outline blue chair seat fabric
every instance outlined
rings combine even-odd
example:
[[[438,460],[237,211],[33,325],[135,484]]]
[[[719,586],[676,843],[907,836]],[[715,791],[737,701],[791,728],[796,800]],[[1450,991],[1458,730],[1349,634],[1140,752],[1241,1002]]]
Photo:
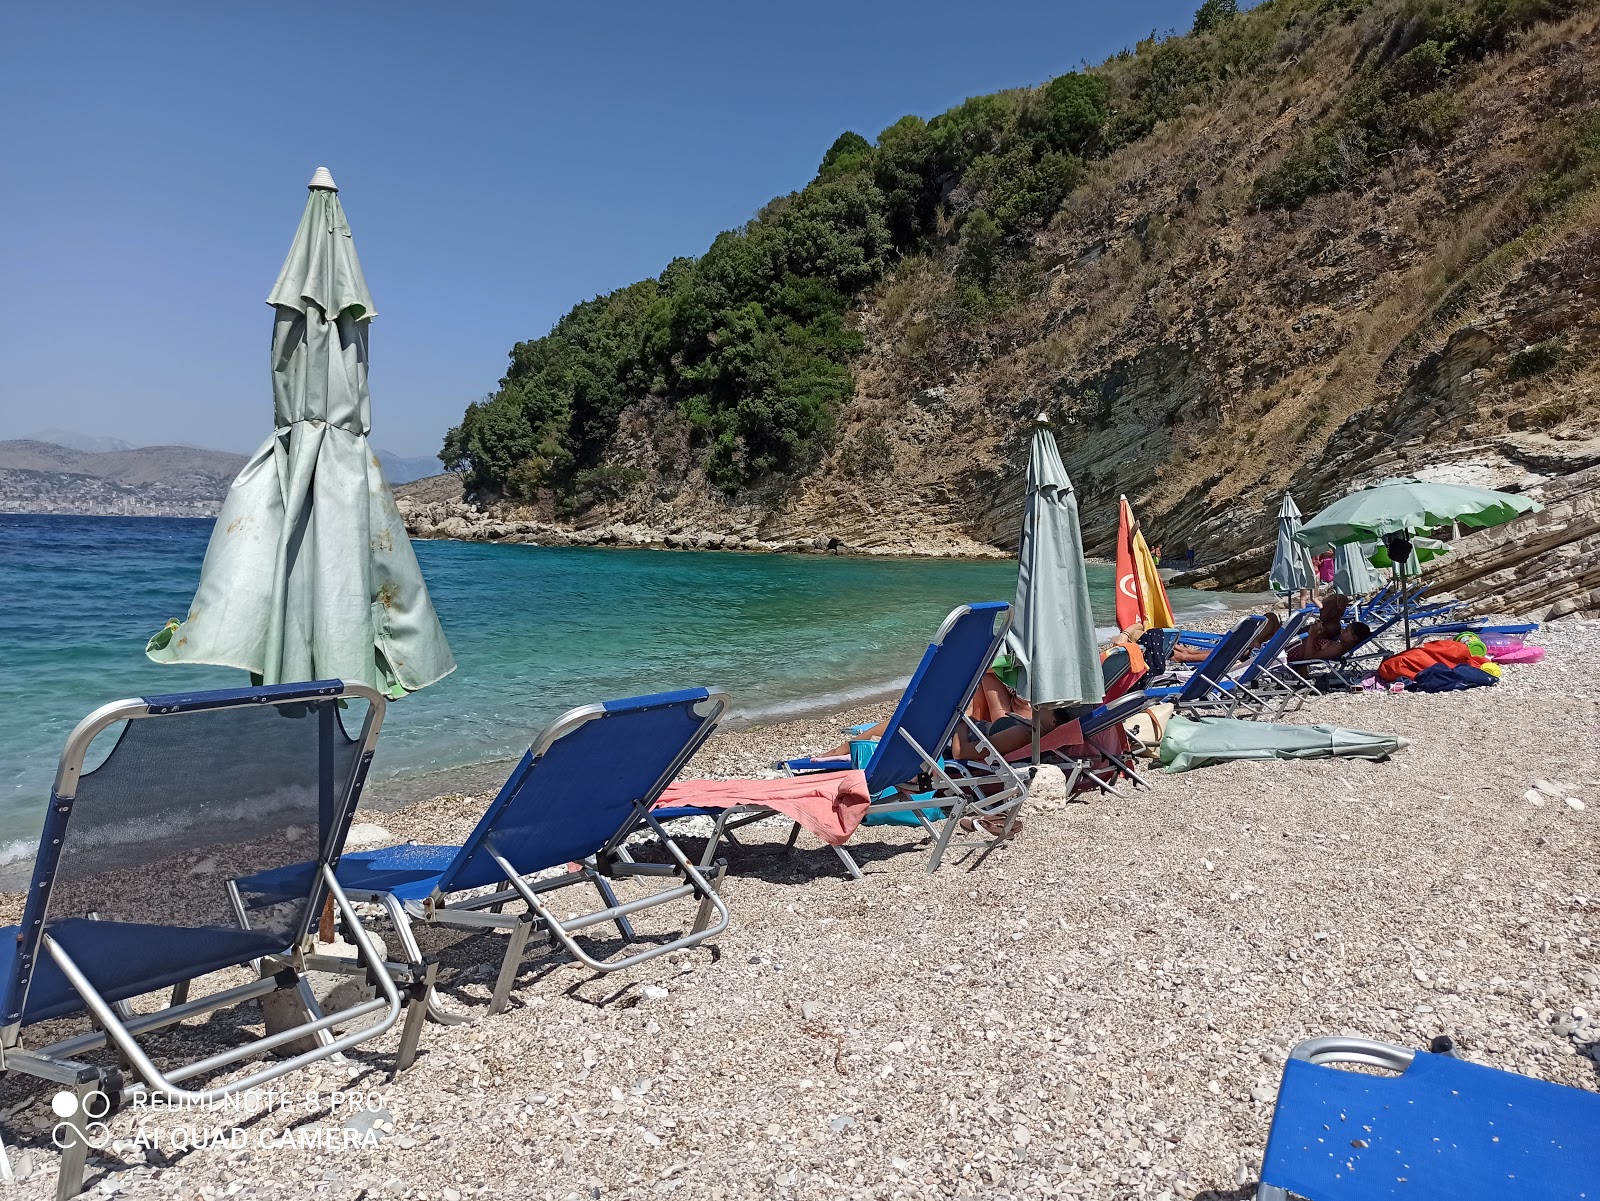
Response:
[[[70,918],[48,923],[46,933],[58,942],[108,1001],[124,1000],[265,956],[287,953],[283,940],[261,932],[213,927],[191,928]],[[84,1003],[41,944],[23,1011],[24,1024],[66,1016],[84,1010]],[[0,975],[14,972],[20,926],[0,929]]]
[[[1440,1055],[1419,1052],[1402,1075],[1370,1075],[1291,1058],[1286,1065],[1262,1170],[1262,1182],[1314,1201],[1371,1201],[1388,1197],[1420,1201],[1552,1201],[1600,1198],[1600,1095]]]

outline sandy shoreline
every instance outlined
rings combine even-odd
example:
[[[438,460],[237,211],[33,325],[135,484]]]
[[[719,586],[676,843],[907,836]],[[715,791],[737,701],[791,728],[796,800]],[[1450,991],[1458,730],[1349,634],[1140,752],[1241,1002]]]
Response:
[[[1400,732],[1413,744],[1393,761],[1242,764],[1156,778],[1149,793],[1065,805],[1048,773],[1031,799],[1025,836],[977,868],[957,860],[930,877],[913,832],[874,827],[858,839],[867,879],[853,884],[813,839],[785,853],[780,830],[755,829],[729,854],[732,925],[709,946],[602,978],[557,958],[530,953],[509,1011],[471,1026],[427,1029],[416,1067],[391,1085],[382,1075],[396,1035],[289,1081],[296,1094],[351,1086],[381,1091],[396,1132],[377,1147],[330,1150],[209,1148],[159,1153],[122,1145],[108,1180],[125,1196],[650,1198],[1141,1197],[1214,1201],[1249,1197],[1285,1049],[1305,1036],[1348,1030],[1416,1046],[1449,1032],[1469,1059],[1584,1088],[1597,1088],[1600,868],[1594,849],[1600,794],[1600,623],[1559,621],[1540,633],[1547,662],[1509,670],[1499,687],[1466,694],[1325,696],[1297,719]],[[884,716],[887,703],[715,736],[689,770],[700,775],[746,774],[839,740],[843,726]],[[362,816],[402,839],[454,841],[478,818],[483,797],[456,795]],[[18,1196],[49,1196],[55,1173],[46,1096],[5,1123],[8,1144],[31,1162]],[[484,996],[499,945],[442,945],[452,1006]],[[339,1128],[338,1117],[299,1114],[300,1129]],[[113,1136],[130,1139],[139,1122],[129,1113],[112,1122]],[[1559,793],[1536,804],[1524,795],[1541,778]],[[18,1106],[30,1091],[8,1080],[0,1103]],[[284,1123],[261,1117],[239,1123],[251,1136]]]

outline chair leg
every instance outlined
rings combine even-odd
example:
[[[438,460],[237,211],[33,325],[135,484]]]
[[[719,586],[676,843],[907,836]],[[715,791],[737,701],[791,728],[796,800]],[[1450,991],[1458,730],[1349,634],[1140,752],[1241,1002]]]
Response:
[[[853,858],[843,846],[831,846],[834,852],[846,869],[851,879],[859,880],[863,877],[861,871]]]
[[[425,964],[422,979],[414,979],[409,987],[409,997],[400,1041],[390,1079],[394,1079],[414,1062],[427,1016],[438,967],[436,960],[428,960]]]
[[[690,933],[699,933],[708,926],[713,914],[713,909],[709,896],[702,899],[697,911],[696,918]],[[707,878],[712,888],[719,892],[726,872],[726,861],[717,861]]]
[[[508,944],[488,1010],[489,1015],[501,1012],[508,1006],[511,991],[522,962],[523,954],[531,931],[539,919],[530,911],[511,931],[507,940]]]
[[[101,1092],[101,1077],[97,1073],[89,1079],[72,1086],[70,1090],[76,1099],[73,1113],[60,1121],[54,1128],[52,1139],[62,1148],[56,1196],[56,1201],[68,1201],[79,1196],[82,1190],[89,1146],[89,1125],[94,1118],[85,1113],[85,1106],[91,1096]]]
[[[799,835],[801,831],[801,827],[798,822],[794,822],[790,831],[787,837],[785,845],[786,849],[792,849],[796,844]]]
[[[620,903],[608,879],[592,869],[585,868],[607,908],[615,907]],[[621,938],[625,944],[635,941],[636,935],[626,916],[619,916],[615,923]]]

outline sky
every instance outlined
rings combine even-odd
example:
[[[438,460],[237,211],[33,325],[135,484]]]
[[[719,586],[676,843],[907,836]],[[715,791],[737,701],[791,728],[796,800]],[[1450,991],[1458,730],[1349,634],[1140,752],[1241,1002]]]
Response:
[[[270,314],[264,302],[294,234],[315,167],[333,171],[378,312],[370,337],[374,445],[402,455],[432,455],[467,403],[495,390],[513,342],[540,336],[576,302],[658,273],[675,256],[700,254],[720,231],[741,226],[769,199],[805,185],[834,137],[849,128],[870,138],[908,112],[930,118],[969,96],[1034,83],[1112,54],[1155,30],[1188,29],[1197,0],[1057,0],[654,3],[274,6],[90,1],[80,4],[7,4],[0,14],[0,439],[53,427],[145,444],[184,443],[248,453],[271,432]]]

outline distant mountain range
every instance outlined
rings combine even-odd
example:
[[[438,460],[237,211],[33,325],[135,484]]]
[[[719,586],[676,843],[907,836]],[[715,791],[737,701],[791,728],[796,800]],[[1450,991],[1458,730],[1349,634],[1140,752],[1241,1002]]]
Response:
[[[243,455],[195,447],[174,445],[134,447],[118,439],[51,430],[48,437],[0,441],[0,512],[39,514],[170,516],[208,516],[216,514],[234,478],[248,459]],[[436,458],[406,458],[376,450],[390,484],[401,484],[439,472]]]

